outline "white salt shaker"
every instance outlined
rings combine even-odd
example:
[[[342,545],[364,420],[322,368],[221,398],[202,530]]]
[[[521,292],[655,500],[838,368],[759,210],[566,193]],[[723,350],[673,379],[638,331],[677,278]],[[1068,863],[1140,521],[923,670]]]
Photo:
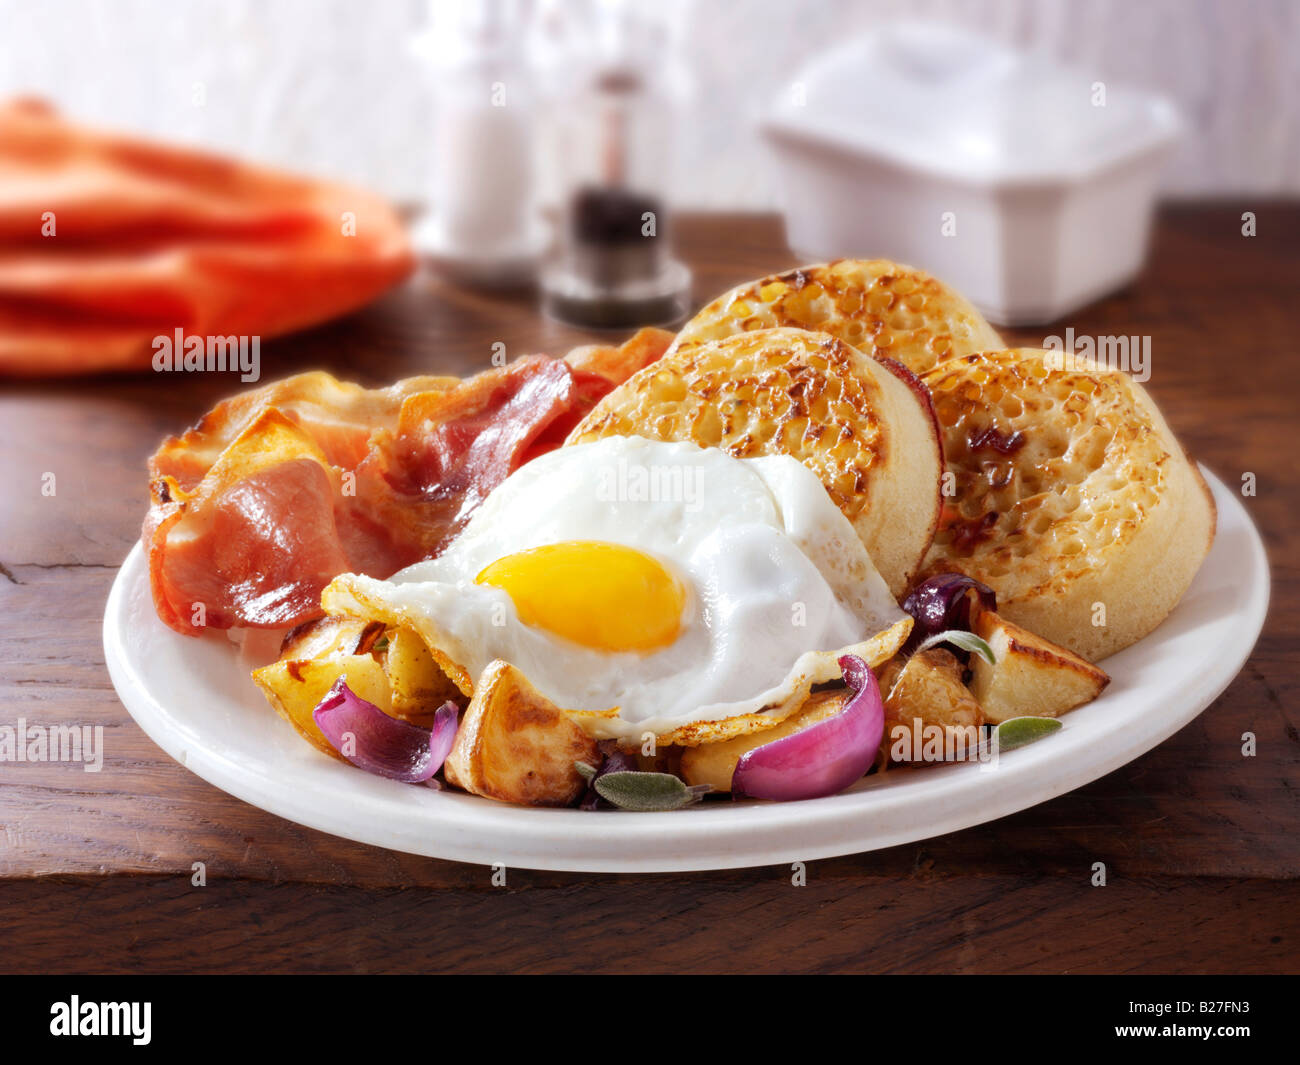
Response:
[[[414,43],[414,50],[426,67],[433,96],[432,156],[429,207],[415,227],[413,238],[418,249],[442,271],[476,283],[515,284],[531,279],[547,244],[547,231],[539,213],[536,192],[536,98],[528,46],[532,12],[531,0],[459,0],[454,5],[429,0],[429,24]]]

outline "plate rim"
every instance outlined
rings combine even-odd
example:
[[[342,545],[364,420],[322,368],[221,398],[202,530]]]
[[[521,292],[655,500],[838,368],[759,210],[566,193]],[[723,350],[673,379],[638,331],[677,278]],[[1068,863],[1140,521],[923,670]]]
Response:
[[[617,818],[619,828],[612,833],[585,811],[515,807],[453,792],[424,792],[431,800],[452,802],[463,814],[448,819],[442,835],[425,839],[380,840],[369,818],[392,804],[387,791],[353,797],[353,809],[343,819],[311,801],[313,796],[248,769],[213,748],[187,743],[170,722],[179,719],[149,690],[127,648],[123,625],[137,581],[149,582],[141,543],[134,544],[114,579],[105,607],[103,638],[106,665],[118,697],[137,725],[167,754],[213,786],[264,811],[316,830],[380,848],[469,864],[590,873],[674,873],[757,867],[864,853],[960,831],[1036,806],[1108,774],[1147,752],[1195,719],[1233,682],[1250,657],[1267,615],[1272,580],[1263,540],[1248,511],[1220,479],[1201,466],[1219,507],[1219,528],[1229,510],[1249,534],[1250,548],[1237,562],[1243,575],[1252,578],[1230,642],[1217,669],[1187,675],[1161,697],[1180,710],[1144,720],[1116,722],[1105,731],[1106,738],[1127,726],[1131,734],[1102,757],[1087,759],[1042,781],[1035,768],[1051,760],[1051,739],[1017,752],[1016,761],[984,784],[979,805],[954,803],[942,818],[883,833],[854,832],[848,822],[867,811],[859,796],[880,792],[872,801],[877,812],[896,810],[919,801],[909,793],[922,784],[921,802],[935,807],[970,790],[969,766],[934,766],[885,791],[874,777],[839,795],[796,803],[713,804],[669,813],[595,815],[601,819]],[[501,843],[498,859],[472,835],[483,830],[516,834],[513,843]],[[636,850],[656,835],[656,826],[670,824],[680,849],[659,845],[642,854]],[[557,854],[538,847],[535,830],[547,821],[547,839],[562,837],[569,849]],[[320,760],[350,775],[358,771],[319,754]],[[381,785],[410,792],[410,786],[366,777]],[[578,817],[584,822],[581,834],[565,830]],[[623,847],[606,852],[612,834]]]

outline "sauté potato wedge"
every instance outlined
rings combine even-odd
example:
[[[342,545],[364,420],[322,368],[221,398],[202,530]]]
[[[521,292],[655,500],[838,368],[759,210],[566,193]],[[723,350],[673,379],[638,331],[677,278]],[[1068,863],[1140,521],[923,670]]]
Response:
[[[975,620],[974,631],[990,645],[997,663],[991,666],[978,655],[971,655],[973,675],[970,687],[988,722],[995,724],[1016,716],[1054,717],[1095,699],[1109,682],[1109,677],[1103,670],[1070,651],[1030,632],[992,611],[982,611]]]
[[[498,659],[487,666],[475,687],[475,693],[462,718],[457,738],[443,768],[449,784],[485,797],[521,805],[560,806],[572,804],[582,793],[587,783],[574,767],[576,761],[598,766],[602,759],[597,743],[563,711],[540,694],[516,668]]]

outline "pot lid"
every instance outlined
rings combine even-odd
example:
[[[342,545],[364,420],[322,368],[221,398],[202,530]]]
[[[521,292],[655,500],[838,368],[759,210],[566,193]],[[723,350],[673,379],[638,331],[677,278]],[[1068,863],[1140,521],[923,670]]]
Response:
[[[814,60],[776,104],[763,126],[770,136],[814,142],[858,154],[874,154],[962,180],[1024,182],[1079,177],[1174,140],[1179,128],[1178,116],[1167,100],[1108,82],[1100,87],[1097,76],[1039,55],[1018,52],[978,34],[947,25],[902,22],[876,30]]]

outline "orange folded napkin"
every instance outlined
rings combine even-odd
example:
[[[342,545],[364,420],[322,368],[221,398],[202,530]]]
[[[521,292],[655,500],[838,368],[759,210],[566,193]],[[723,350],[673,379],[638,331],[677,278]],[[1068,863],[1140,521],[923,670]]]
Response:
[[[412,271],[414,259],[398,217],[382,199],[360,189],[257,168],[216,156],[95,131],[66,122],[41,104],[21,102],[0,106],[0,374],[31,376],[151,367],[158,337],[268,337],[313,325],[362,306]]]

